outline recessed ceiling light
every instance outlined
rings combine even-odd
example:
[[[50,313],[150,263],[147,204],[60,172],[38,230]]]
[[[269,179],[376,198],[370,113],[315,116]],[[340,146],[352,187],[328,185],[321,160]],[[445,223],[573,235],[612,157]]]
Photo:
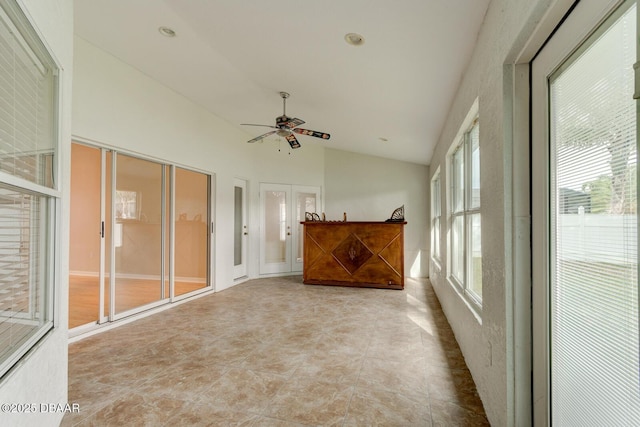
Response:
[[[364,38],[362,35],[355,33],[349,33],[345,35],[345,41],[349,44],[353,46],[360,46],[364,44]]]
[[[176,36],[176,32],[172,29],[168,27],[162,26],[158,29],[161,35],[168,37],[174,37]]]

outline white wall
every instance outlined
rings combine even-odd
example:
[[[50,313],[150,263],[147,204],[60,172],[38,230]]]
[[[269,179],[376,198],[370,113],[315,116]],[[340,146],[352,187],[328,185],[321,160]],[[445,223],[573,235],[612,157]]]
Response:
[[[347,152],[331,149],[325,151],[325,172],[326,194],[325,212],[328,220],[342,220],[345,211],[349,221],[383,221],[389,218],[395,209],[404,205],[407,224],[405,228],[405,275],[409,277],[425,277],[429,275],[428,266],[430,257],[428,236],[430,220],[429,201],[429,167],[424,165]]]
[[[215,290],[221,290],[233,285],[233,241],[234,177],[248,180],[249,208],[249,275],[254,278],[258,273],[259,182],[264,182],[323,186],[324,156],[322,146],[307,142],[301,149],[290,152],[287,148],[278,153],[278,142],[268,141],[263,143],[247,144],[251,136],[229,123],[224,121],[175,92],[80,38],[75,38],[73,116],[73,136],[82,141],[88,141],[196,169],[215,175]]]
[[[259,182],[321,186],[328,217],[341,218],[345,209],[352,220],[386,220],[395,208],[404,204],[408,223],[405,236],[406,275],[428,276],[428,170],[427,166],[326,149],[320,144],[308,140],[302,148],[291,152],[282,145],[282,152],[278,152],[278,144],[274,142],[247,144],[248,134],[215,116],[175,92],[80,38],[76,37],[74,63],[73,136],[81,141],[87,141],[198,169],[215,175],[216,247],[215,281],[217,291],[233,285],[233,177],[249,180],[249,276],[256,277],[259,272]]]
[[[57,268],[58,281],[55,291],[54,321],[55,329],[41,340],[39,344],[20,361],[0,382],[0,403],[38,404],[67,404],[67,325],[68,265],[63,261]],[[53,0],[49,1],[23,0],[19,2],[62,68],[61,77],[61,137],[59,154],[62,164],[62,172],[60,176],[60,187],[62,192],[61,225],[57,249],[64,260],[64,254],[68,253],[69,217],[69,178],[68,174],[70,153],[72,73],[73,67],[73,7],[72,0]],[[62,418],[63,413],[38,412],[32,414],[4,413],[0,414],[0,424],[8,426],[57,426]]]
[[[478,37],[477,45],[462,80],[432,158],[431,172],[440,167],[443,214],[440,239],[442,251],[441,269],[431,261],[430,277],[441,305],[453,329],[492,425],[527,425],[531,422],[530,401],[530,366],[529,337],[516,336],[514,330],[527,332],[529,328],[522,328],[531,314],[515,307],[527,309],[529,305],[516,298],[527,298],[530,278],[517,273],[524,271],[522,254],[528,253],[529,217],[527,169],[527,115],[520,115],[519,108],[527,106],[528,89],[516,88],[516,63],[522,60],[526,50],[530,58],[550,34],[555,24],[548,25],[550,17],[546,13],[560,3],[572,3],[562,0],[492,0]],[[479,101],[483,280],[483,302],[481,319],[477,318],[447,279],[447,249],[448,221],[445,196],[448,189],[446,155],[476,97]],[[518,152],[526,158],[512,157]]]

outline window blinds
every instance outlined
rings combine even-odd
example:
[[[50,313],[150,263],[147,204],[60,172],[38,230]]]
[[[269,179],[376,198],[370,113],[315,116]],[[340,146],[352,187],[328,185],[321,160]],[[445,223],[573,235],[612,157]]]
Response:
[[[45,309],[42,305],[42,287],[38,285],[42,283],[42,245],[40,197],[21,193],[12,189],[0,187],[0,362],[9,356],[43,325],[43,313]]]
[[[552,419],[554,425],[609,426],[631,425],[640,419],[637,255],[637,195],[636,106],[633,98],[633,65],[636,61],[636,12],[634,6],[572,58],[550,79],[551,201],[551,371]]]
[[[53,98],[54,90],[53,67],[38,58],[42,55],[31,47],[34,43],[29,44],[0,7],[0,170],[10,174],[49,188],[53,187],[52,167],[55,137],[54,132]]]
[[[52,327],[52,285],[51,268],[55,197],[45,195],[40,192],[51,194],[54,184],[53,178],[56,137],[55,75],[57,68],[28,21],[14,2],[0,2],[0,377]]]

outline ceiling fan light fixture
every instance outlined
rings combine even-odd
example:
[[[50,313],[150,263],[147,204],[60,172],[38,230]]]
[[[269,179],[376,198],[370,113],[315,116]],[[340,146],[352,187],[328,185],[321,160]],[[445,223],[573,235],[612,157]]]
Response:
[[[158,30],[162,36],[173,38],[171,37],[176,37],[176,32],[172,29],[168,27],[164,26],[162,26],[158,28]]]
[[[362,35],[355,33],[349,33],[344,36],[345,41],[350,45],[355,46],[360,46],[364,44],[364,38]]]

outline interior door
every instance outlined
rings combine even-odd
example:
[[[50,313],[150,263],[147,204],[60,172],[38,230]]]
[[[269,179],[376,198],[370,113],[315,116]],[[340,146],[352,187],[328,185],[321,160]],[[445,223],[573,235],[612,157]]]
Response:
[[[283,184],[270,184],[262,183],[260,187],[261,209],[260,274],[301,272],[303,268],[302,262],[303,256],[303,230],[300,222],[305,220],[305,212],[318,212],[320,205],[320,187]]]
[[[292,243],[292,272],[303,272],[303,257],[304,251],[303,244],[304,238],[302,221],[304,221],[306,212],[314,213],[318,213],[320,209],[320,188],[311,186],[293,186],[292,188],[294,205],[292,206],[294,223],[292,227],[293,232],[291,241]]]
[[[634,65],[637,60],[637,13],[635,1],[582,0],[532,63],[532,144],[533,314],[534,424],[595,426],[610,425],[635,425],[640,417],[639,368],[637,214],[637,107],[634,98]]]
[[[247,180],[235,178],[234,183],[234,279],[247,276],[247,259],[248,237],[249,231],[247,225]]]
[[[267,274],[291,272],[291,257],[292,221],[290,213],[291,209],[291,185],[260,183],[261,214],[260,265],[260,274]]]

